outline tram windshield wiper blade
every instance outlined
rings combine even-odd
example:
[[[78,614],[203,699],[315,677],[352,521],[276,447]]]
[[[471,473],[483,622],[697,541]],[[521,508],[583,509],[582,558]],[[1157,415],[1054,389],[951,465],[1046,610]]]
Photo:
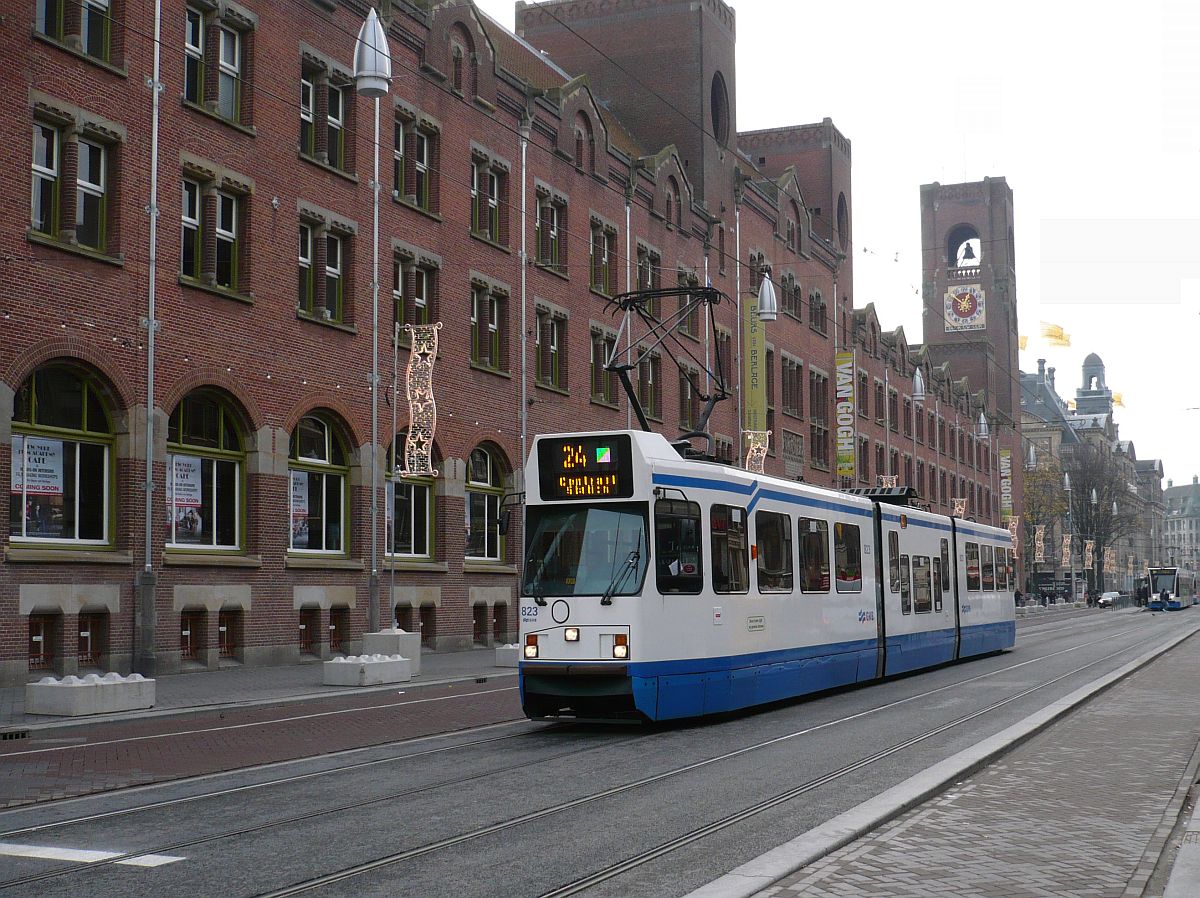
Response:
[[[544,558],[538,565],[537,569],[529,585],[529,590],[536,604],[544,607],[547,603],[544,597],[544,587],[541,581],[541,575],[546,563]],[[526,568],[535,560],[531,554],[525,561]]]
[[[639,550],[635,549],[629,553],[627,558],[615,575],[601,598],[600,605],[611,605],[613,595],[618,587],[622,585],[636,567],[640,558]]]

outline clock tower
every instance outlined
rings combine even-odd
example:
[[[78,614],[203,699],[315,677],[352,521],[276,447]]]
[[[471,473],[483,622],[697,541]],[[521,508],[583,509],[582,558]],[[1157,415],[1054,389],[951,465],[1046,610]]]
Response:
[[[982,390],[989,418],[1009,432],[1019,424],[1019,376],[1016,289],[1013,237],[1013,195],[1003,176],[976,182],[950,185],[930,184],[921,186],[921,207],[923,267],[923,340],[936,364],[949,361],[955,377],[968,376],[973,393]]]

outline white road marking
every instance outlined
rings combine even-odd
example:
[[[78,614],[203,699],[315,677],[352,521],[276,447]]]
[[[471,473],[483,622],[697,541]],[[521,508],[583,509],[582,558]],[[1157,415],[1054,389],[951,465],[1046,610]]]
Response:
[[[125,852],[65,848],[61,847],[24,845],[12,843],[0,843],[0,855],[85,863],[93,863],[120,858],[124,859],[115,861],[116,864],[141,867],[156,867],[186,859],[180,856],[148,854],[124,858]]]

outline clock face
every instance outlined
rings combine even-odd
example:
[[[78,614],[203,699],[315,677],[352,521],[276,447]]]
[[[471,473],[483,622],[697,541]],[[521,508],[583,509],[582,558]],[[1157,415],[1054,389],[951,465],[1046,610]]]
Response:
[[[948,290],[944,298],[944,318],[946,331],[984,330],[986,326],[984,293],[980,285],[955,285]]]

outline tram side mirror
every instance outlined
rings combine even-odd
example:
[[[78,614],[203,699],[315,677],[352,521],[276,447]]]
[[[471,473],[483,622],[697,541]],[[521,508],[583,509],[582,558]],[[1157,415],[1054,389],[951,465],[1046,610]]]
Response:
[[[499,536],[505,536],[508,532],[510,520],[510,512],[505,512],[499,516],[497,527]]]

